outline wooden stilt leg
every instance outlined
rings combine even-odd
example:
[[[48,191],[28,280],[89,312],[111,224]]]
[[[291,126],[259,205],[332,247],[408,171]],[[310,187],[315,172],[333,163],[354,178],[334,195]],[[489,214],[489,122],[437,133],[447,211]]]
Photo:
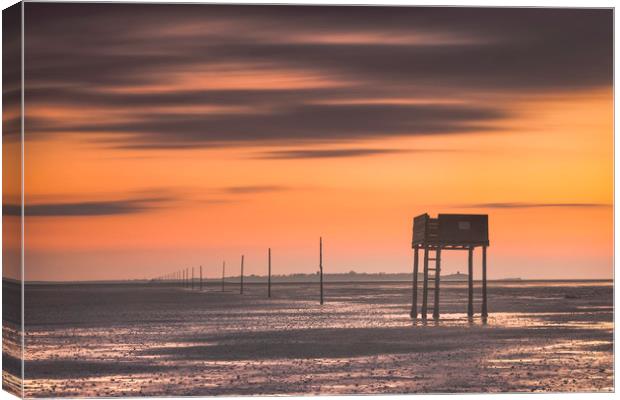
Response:
[[[324,303],[323,281],[323,272],[322,253],[323,255],[322,248],[322,237],[320,237],[320,255],[319,259],[320,279],[320,304],[323,305]]]
[[[435,277],[434,300],[434,304],[433,319],[439,319],[439,315],[440,315],[439,311],[440,291],[440,272],[441,264],[440,266],[441,260],[441,247],[437,247],[436,252],[436,256]]]
[[[241,258],[241,264],[240,283],[240,294],[243,294],[244,286],[244,255],[242,255]]]
[[[223,261],[222,276],[222,292],[226,291],[225,290],[225,261]]]
[[[474,248],[470,247],[468,251],[468,307],[467,311],[468,317],[472,318],[474,314],[473,303],[473,254]]]
[[[423,293],[422,306],[421,315],[423,319],[427,318],[428,294],[428,266],[429,250],[428,246],[424,246],[424,259],[423,282]]]
[[[482,309],[481,314],[484,319],[488,316],[487,301],[487,247],[483,245],[482,250]]]
[[[269,247],[268,252],[268,298],[271,298],[271,250]]]
[[[414,262],[413,269],[412,292],[412,308],[410,314],[411,318],[417,318],[417,299],[418,279],[418,275],[419,253],[419,247],[416,245],[414,249]]]

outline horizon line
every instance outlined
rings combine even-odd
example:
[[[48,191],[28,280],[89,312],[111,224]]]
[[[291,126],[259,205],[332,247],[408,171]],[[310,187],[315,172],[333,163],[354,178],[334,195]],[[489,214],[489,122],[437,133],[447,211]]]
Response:
[[[28,284],[90,284],[107,283],[111,284],[152,283],[182,283],[183,279],[161,281],[145,278],[123,279],[76,280],[30,280],[24,281],[12,278],[3,277],[3,282],[21,283]],[[506,278],[488,278],[487,281],[500,282],[545,282],[576,281],[614,281],[614,277],[608,278],[573,278],[575,277],[561,278],[557,277],[551,278],[534,278],[508,277]],[[401,282],[411,283],[405,279],[381,280],[371,280],[340,280],[325,283],[362,283]],[[225,283],[238,284],[241,276],[232,276],[225,279]],[[294,281],[274,282],[272,279],[272,283],[296,284],[300,284],[315,283],[311,281]],[[203,278],[203,282],[207,281],[214,282],[221,282],[222,278]],[[246,280],[244,283],[251,284],[265,284],[268,282],[254,282]],[[449,283],[458,282],[468,282],[465,280],[448,280]],[[324,274],[324,276],[333,275],[346,275],[346,272],[341,274]],[[389,275],[403,275],[407,273],[394,273]],[[267,276],[258,276],[254,275],[254,277],[263,278],[267,279]],[[483,281],[479,278],[472,281],[476,282]],[[199,282],[200,278],[196,278],[194,282]],[[458,274],[444,275],[447,276],[453,276]],[[253,275],[244,276],[245,279]],[[306,275],[316,275],[314,274],[303,274]],[[468,274],[459,274],[466,276]]]

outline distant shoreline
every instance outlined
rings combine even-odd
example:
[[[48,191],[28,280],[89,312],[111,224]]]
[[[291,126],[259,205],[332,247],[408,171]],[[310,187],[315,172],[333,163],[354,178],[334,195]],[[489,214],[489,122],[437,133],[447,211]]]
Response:
[[[27,281],[23,283],[26,285],[99,285],[106,284],[133,285],[160,284],[164,283],[168,285],[175,284],[181,285],[183,281],[171,281],[159,282],[141,279],[143,280],[106,280],[72,281]],[[524,283],[537,282],[609,282],[613,283],[613,279],[542,279],[505,278],[501,279],[489,279],[488,282],[520,282]],[[394,283],[411,283],[411,277],[410,279],[360,280],[332,280],[326,279],[324,284],[371,284]],[[272,279],[272,284],[318,284],[318,280],[281,281]],[[244,285],[268,284],[266,280],[249,280],[244,276]],[[221,279],[204,279],[202,284],[211,286],[221,284]],[[234,285],[239,283],[239,277],[230,277],[225,280],[226,284]],[[458,283],[466,283],[468,280],[455,280],[446,279],[441,282],[449,284]],[[3,278],[4,283],[20,284],[20,281],[9,278]],[[478,279],[474,279],[474,282],[482,282]],[[193,281],[197,284],[200,280]]]

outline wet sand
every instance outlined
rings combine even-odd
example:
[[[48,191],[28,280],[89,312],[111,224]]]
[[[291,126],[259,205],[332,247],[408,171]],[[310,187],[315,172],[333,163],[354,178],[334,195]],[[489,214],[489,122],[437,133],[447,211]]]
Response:
[[[201,292],[174,287],[145,285],[27,285],[26,310],[25,396],[78,396],[344,394],[401,393],[613,391],[613,287],[611,282],[489,282],[489,319],[485,325],[478,317],[469,322],[465,315],[467,294],[465,283],[442,284],[442,320],[425,322],[410,320],[411,289],[409,283],[382,283],[326,284],[326,305],[319,306],[317,284],[274,284],[272,299],[267,299],[264,284],[247,284],[243,296],[238,295],[238,286],[230,284],[224,294],[216,284]]]

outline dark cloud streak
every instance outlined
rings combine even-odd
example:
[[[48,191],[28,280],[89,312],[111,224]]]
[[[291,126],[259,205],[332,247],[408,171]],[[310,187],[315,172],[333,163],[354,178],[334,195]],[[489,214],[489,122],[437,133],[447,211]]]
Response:
[[[220,190],[224,193],[234,195],[257,194],[262,193],[275,192],[289,190],[290,188],[285,186],[273,185],[249,185],[247,186],[235,186],[223,188]]]
[[[29,65],[28,82],[80,83],[87,85],[142,83],[158,79],[154,73],[174,72],[194,66],[203,67],[216,64],[260,62],[267,66],[288,65],[319,70],[324,73],[377,82],[396,81],[400,84],[439,83],[478,88],[514,89],[574,86],[610,85],[612,76],[612,11],[580,9],[515,9],[392,7],[202,6],[177,5],[172,7],[153,5],[66,5],[32,4],[29,8],[27,30]],[[425,33],[457,39],[472,37],[470,41],[451,43],[412,40],[411,44],[369,43],[328,43],[296,40],[294,35],[347,34],[352,32],[416,37]],[[193,23],[202,25],[204,29],[194,29],[181,34],[167,33],[166,28],[179,28]],[[90,36],[77,35],[61,26],[82,27]],[[49,23],[51,9],[68,24]],[[221,31],[209,31],[210,22],[230,27]],[[110,20],[115,20],[114,29],[110,29]],[[263,27],[262,33],[253,29]]]
[[[439,150],[415,150],[393,149],[378,149],[362,148],[348,149],[314,149],[292,150],[272,151],[259,153],[255,158],[260,159],[305,159],[328,158],[345,158],[371,156],[406,153],[421,152],[430,152],[441,151]]]
[[[460,208],[473,208],[482,209],[486,208],[497,209],[508,209],[531,208],[598,208],[613,207],[613,204],[593,203],[539,203],[517,202],[505,202],[501,203],[483,203],[460,206]]]
[[[29,139],[62,132],[111,134],[105,144],[124,149],[179,149],[212,146],[235,146],[275,141],[285,145],[321,141],[355,141],[399,135],[438,135],[479,131],[511,115],[503,104],[493,101],[482,107],[480,102],[457,106],[384,104],[380,105],[333,105],[335,100],[397,98],[411,99],[467,97],[467,93],[502,95],[608,87],[612,86],[612,9],[370,7],[262,6],[30,3],[26,15],[26,102],[33,105],[73,107],[76,114],[88,114],[88,108],[123,110],[127,114],[121,119],[94,119],[90,122],[37,120],[37,116],[27,116],[26,127]],[[175,87],[175,76],[209,73],[213,76],[237,69],[241,76],[286,71],[307,74],[342,86],[279,90],[242,88],[214,90]],[[180,112],[178,108],[201,105],[249,108],[254,112],[230,114]],[[170,84],[169,90],[154,92],[146,90],[150,85]],[[129,93],[112,90],[131,86]]]
[[[65,217],[98,216],[123,215],[140,213],[157,208],[161,204],[170,200],[166,198],[143,198],[139,199],[104,201],[69,202],[67,203],[48,203],[25,205],[25,217]],[[13,204],[3,204],[3,214],[10,216],[21,216],[21,206]]]
[[[284,108],[268,113],[244,113],[197,115],[180,114],[136,115],[134,121],[122,122],[99,122],[95,124],[83,124],[59,122],[29,118],[25,126],[35,132],[64,132],[68,131],[102,133],[115,133],[125,135],[113,141],[120,147],[133,148],[182,148],[187,145],[204,146],[242,144],[325,141],[363,139],[404,135],[443,134],[482,131],[494,127],[489,124],[505,116],[502,112],[489,108],[448,105],[307,105]]]

